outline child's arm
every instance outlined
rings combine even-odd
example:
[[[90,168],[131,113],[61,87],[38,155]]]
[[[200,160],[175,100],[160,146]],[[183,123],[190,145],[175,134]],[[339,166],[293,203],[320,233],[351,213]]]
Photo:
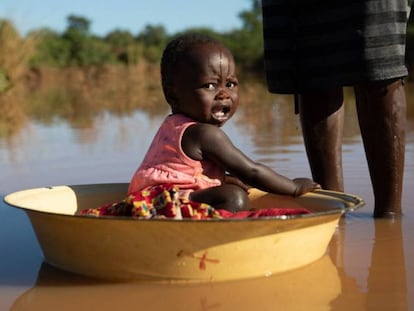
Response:
[[[277,173],[268,167],[249,158],[242,152],[234,146],[228,137],[220,128],[213,125],[198,123],[188,128],[183,135],[182,144],[183,151],[191,158],[197,160],[209,159],[221,166],[228,172],[238,178],[244,183],[262,190],[268,192],[291,195],[296,196],[321,187],[318,184],[307,178],[300,178],[292,180]]]

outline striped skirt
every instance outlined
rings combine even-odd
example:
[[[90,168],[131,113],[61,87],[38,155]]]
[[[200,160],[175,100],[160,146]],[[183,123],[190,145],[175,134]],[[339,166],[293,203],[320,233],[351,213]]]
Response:
[[[269,91],[275,93],[293,94],[309,91],[322,90],[335,87],[355,85],[361,83],[403,77],[407,76],[407,69],[405,65],[405,38],[409,7],[406,0],[262,0],[265,67]]]

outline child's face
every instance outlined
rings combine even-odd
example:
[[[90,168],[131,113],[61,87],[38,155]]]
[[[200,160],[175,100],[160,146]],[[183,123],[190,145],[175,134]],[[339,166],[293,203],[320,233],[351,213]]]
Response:
[[[238,82],[235,70],[235,64],[232,56],[229,51],[220,46],[212,44],[204,44],[195,47],[188,59],[181,62],[177,71],[173,79],[173,85],[171,89],[173,99],[170,103],[172,107],[173,113],[181,113],[186,115],[199,122],[208,123],[221,126],[229,119],[230,119],[236,110],[239,102],[238,91]]]

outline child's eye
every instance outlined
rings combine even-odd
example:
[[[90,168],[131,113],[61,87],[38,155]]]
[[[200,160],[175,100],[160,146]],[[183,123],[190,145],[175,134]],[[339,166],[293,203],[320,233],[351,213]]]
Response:
[[[205,88],[209,90],[214,90],[215,88],[215,84],[213,83],[207,83],[204,85],[204,89]]]
[[[226,87],[231,89],[236,87],[237,85],[237,83],[233,82],[227,82]]]

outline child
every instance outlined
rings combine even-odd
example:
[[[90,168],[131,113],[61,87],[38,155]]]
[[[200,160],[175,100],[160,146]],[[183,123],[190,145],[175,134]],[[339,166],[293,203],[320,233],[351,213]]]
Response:
[[[228,136],[221,130],[221,126],[234,115],[239,103],[238,91],[239,87],[234,59],[230,51],[219,42],[205,35],[187,34],[172,40],[167,46],[162,56],[161,67],[162,86],[165,98],[171,108],[171,114],[167,116],[157,133],[143,161],[135,173],[130,183],[128,193],[130,194],[164,185],[173,185],[178,188],[178,196],[184,200],[205,203],[216,209],[223,209],[233,212],[250,209],[247,188],[254,187],[267,192],[297,196],[321,187],[308,178],[299,178],[291,180],[275,172],[268,167],[252,160],[232,144]]]

